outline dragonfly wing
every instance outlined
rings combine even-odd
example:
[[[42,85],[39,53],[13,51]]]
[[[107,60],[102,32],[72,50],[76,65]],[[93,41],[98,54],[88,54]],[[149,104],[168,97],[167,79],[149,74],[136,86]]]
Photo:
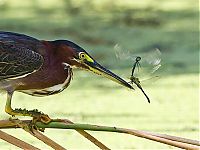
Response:
[[[121,61],[127,61],[125,62],[131,65],[129,66],[134,66],[134,65],[137,61],[137,57],[139,57],[142,59],[138,61],[138,65],[137,63],[135,70],[134,68],[134,76],[141,77],[149,77],[150,75],[151,74],[158,70],[161,66],[161,53],[159,49],[155,49],[145,53],[134,54],[130,53],[130,51],[126,49],[124,49],[118,44],[117,43],[114,47],[115,54],[117,58]],[[132,70],[133,72],[133,67]]]
[[[146,55],[142,58],[149,64],[155,66],[160,64],[161,62],[161,53],[159,49],[155,49],[155,50],[149,52],[145,54]]]
[[[154,72],[158,70],[161,66],[161,64],[157,64],[159,65],[154,66],[151,73],[153,74]]]
[[[130,52],[128,50],[122,49],[120,45],[116,44],[114,47],[115,54],[118,59],[123,60],[130,60],[131,59]]]

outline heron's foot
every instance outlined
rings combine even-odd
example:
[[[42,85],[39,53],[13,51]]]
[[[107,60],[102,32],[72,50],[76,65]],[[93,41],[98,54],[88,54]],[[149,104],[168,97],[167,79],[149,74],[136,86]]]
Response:
[[[16,109],[13,111],[19,114],[20,113],[24,116],[29,116],[33,117],[33,121],[31,122],[36,123],[38,121],[43,122],[41,123],[49,124],[47,123],[51,122],[51,118],[46,114],[43,114],[45,113],[39,111],[36,109],[32,110],[20,109]]]
[[[34,129],[35,130],[38,130],[42,132],[46,131],[45,130],[45,128],[39,128],[36,124],[37,121],[33,119],[28,125],[29,128],[32,133]]]
[[[33,116],[33,121],[32,119],[33,123],[36,123],[38,121],[43,122],[41,123],[47,124],[51,122],[52,120],[47,114],[41,113]]]
[[[41,112],[36,109],[32,110],[21,109],[21,108],[19,109],[13,109],[15,110],[11,109],[6,109],[6,112],[11,115],[14,116],[28,116],[33,117],[33,121],[31,121],[35,124],[38,120],[39,121],[43,123],[47,124],[52,121],[51,120],[51,119],[48,115]]]
[[[34,121],[29,122],[25,122],[16,118],[15,119],[11,118],[8,119],[26,131],[30,133],[34,134],[34,130],[38,130],[42,132],[44,132],[45,129],[44,128],[40,128],[36,126],[33,122]]]
[[[28,116],[33,117],[32,121],[29,123],[28,127],[30,131],[33,131],[33,129],[38,130],[44,132],[44,129],[42,128],[38,128],[36,124],[37,121],[38,123],[38,121],[43,123],[46,124],[50,123],[52,120],[48,115],[41,112],[36,109],[32,110],[21,109],[21,108],[19,109],[15,109],[8,112],[10,115],[15,116]]]

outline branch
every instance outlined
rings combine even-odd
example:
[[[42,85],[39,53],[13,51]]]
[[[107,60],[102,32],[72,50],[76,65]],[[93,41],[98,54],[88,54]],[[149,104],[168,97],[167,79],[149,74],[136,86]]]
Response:
[[[159,137],[171,140],[184,143],[188,143],[188,144],[200,146],[200,142],[196,140],[193,140],[185,138],[174,136],[163,134],[155,133],[157,134],[146,131],[140,131],[142,132],[153,135]]]
[[[9,143],[10,143],[18,147],[23,149],[34,150],[39,150],[39,149],[21,140],[15,137],[13,137],[13,136],[6,133],[0,130],[0,139],[1,139],[8,142]]]
[[[65,150],[65,148],[60,145],[49,138],[41,133],[37,130],[30,126],[32,124],[30,124],[32,122],[29,122],[29,124],[28,124],[20,120],[16,119],[14,120],[10,120],[15,123],[17,124],[15,125],[17,125],[21,128],[25,130],[25,131],[29,133],[33,136],[42,141],[46,144],[54,149],[59,150]]]
[[[101,149],[106,150],[111,150],[107,147],[102,143],[94,137],[85,131],[84,130],[76,129],[75,128],[76,131],[89,140]],[[65,120],[57,119],[57,121],[66,123],[67,124],[75,124],[69,120],[63,119]],[[54,121],[56,121],[55,119]]]
[[[189,139],[187,140],[191,142],[187,144],[186,142],[188,141],[184,140],[184,142],[181,141],[181,137],[179,140],[180,142],[177,141],[169,138],[171,136],[168,136],[168,139],[164,137],[160,136],[162,135],[160,133],[159,136],[154,133],[155,134],[149,134],[146,132],[141,131],[137,130],[121,128],[104,126],[100,126],[87,124],[77,124],[79,123],[73,124],[67,124],[60,122],[52,122],[46,125],[40,122],[37,122],[36,125],[41,128],[51,128],[68,129],[80,129],[96,131],[102,131],[113,132],[124,133],[134,135],[139,137],[144,138],[166,144],[180,148],[187,149],[196,149],[200,148],[194,145],[198,145],[199,147],[199,141],[198,143],[195,141]]]
[[[20,128],[26,129],[31,135],[32,133],[33,132],[29,130],[27,126],[26,128],[25,126],[30,124],[31,121],[29,120],[24,120],[21,122],[21,120],[19,124],[19,120],[18,119],[16,120],[0,120],[0,129],[17,128],[22,127]],[[85,131],[84,130],[76,129],[75,130],[90,141],[101,149],[107,150],[111,150],[110,149],[94,137]],[[62,122],[66,124],[72,124],[74,123],[69,120],[65,119],[64,120],[58,119],[52,120],[55,122]],[[47,137],[43,135],[45,137],[41,138],[41,142],[42,140],[45,144],[46,142],[42,139],[44,139]],[[50,144],[52,143],[50,142],[46,141]],[[54,145],[48,145],[52,147]],[[40,133],[41,135],[39,136],[42,136],[42,134]],[[35,131],[36,133],[36,130]],[[21,125],[20,124],[21,123]]]
[[[100,131],[114,132],[130,134],[136,136],[140,137],[166,144],[180,148],[187,149],[199,149],[200,143],[199,141],[183,138],[172,136],[160,134],[152,133],[151,132],[135,130],[131,129],[119,128],[115,127],[101,126],[86,124],[77,124],[79,123],[72,124],[68,121],[67,120],[63,120],[57,119],[59,120],[54,120],[48,124],[44,124],[40,122],[36,122],[36,126],[39,128],[44,128],[42,129],[48,128],[67,129],[83,130]],[[8,120],[4,120],[0,121],[0,129],[3,128],[14,128],[18,127],[17,125]],[[24,120],[23,123],[30,123],[30,120]]]

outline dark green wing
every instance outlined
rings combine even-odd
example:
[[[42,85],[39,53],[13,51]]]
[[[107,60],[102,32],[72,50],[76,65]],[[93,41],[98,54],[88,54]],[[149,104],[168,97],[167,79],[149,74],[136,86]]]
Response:
[[[42,66],[43,62],[44,61],[42,56],[37,52],[37,49],[42,46],[41,42],[38,40],[25,35],[8,32],[0,32],[0,80],[4,79],[15,78],[22,76],[27,75],[30,73],[32,73],[37,70]]]

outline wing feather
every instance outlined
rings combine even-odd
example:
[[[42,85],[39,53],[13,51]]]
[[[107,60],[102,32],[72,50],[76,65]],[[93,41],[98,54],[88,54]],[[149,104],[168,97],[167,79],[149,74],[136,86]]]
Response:
[[[5,79],[22,76],[33,72],[39,69],[42,65],[44,60],[43,59],[42,55],[39,54],[37,50],[42,45],[39,40],[37,40],[28,36],[23,35],[9,32],[0,32],[0,80]]]

